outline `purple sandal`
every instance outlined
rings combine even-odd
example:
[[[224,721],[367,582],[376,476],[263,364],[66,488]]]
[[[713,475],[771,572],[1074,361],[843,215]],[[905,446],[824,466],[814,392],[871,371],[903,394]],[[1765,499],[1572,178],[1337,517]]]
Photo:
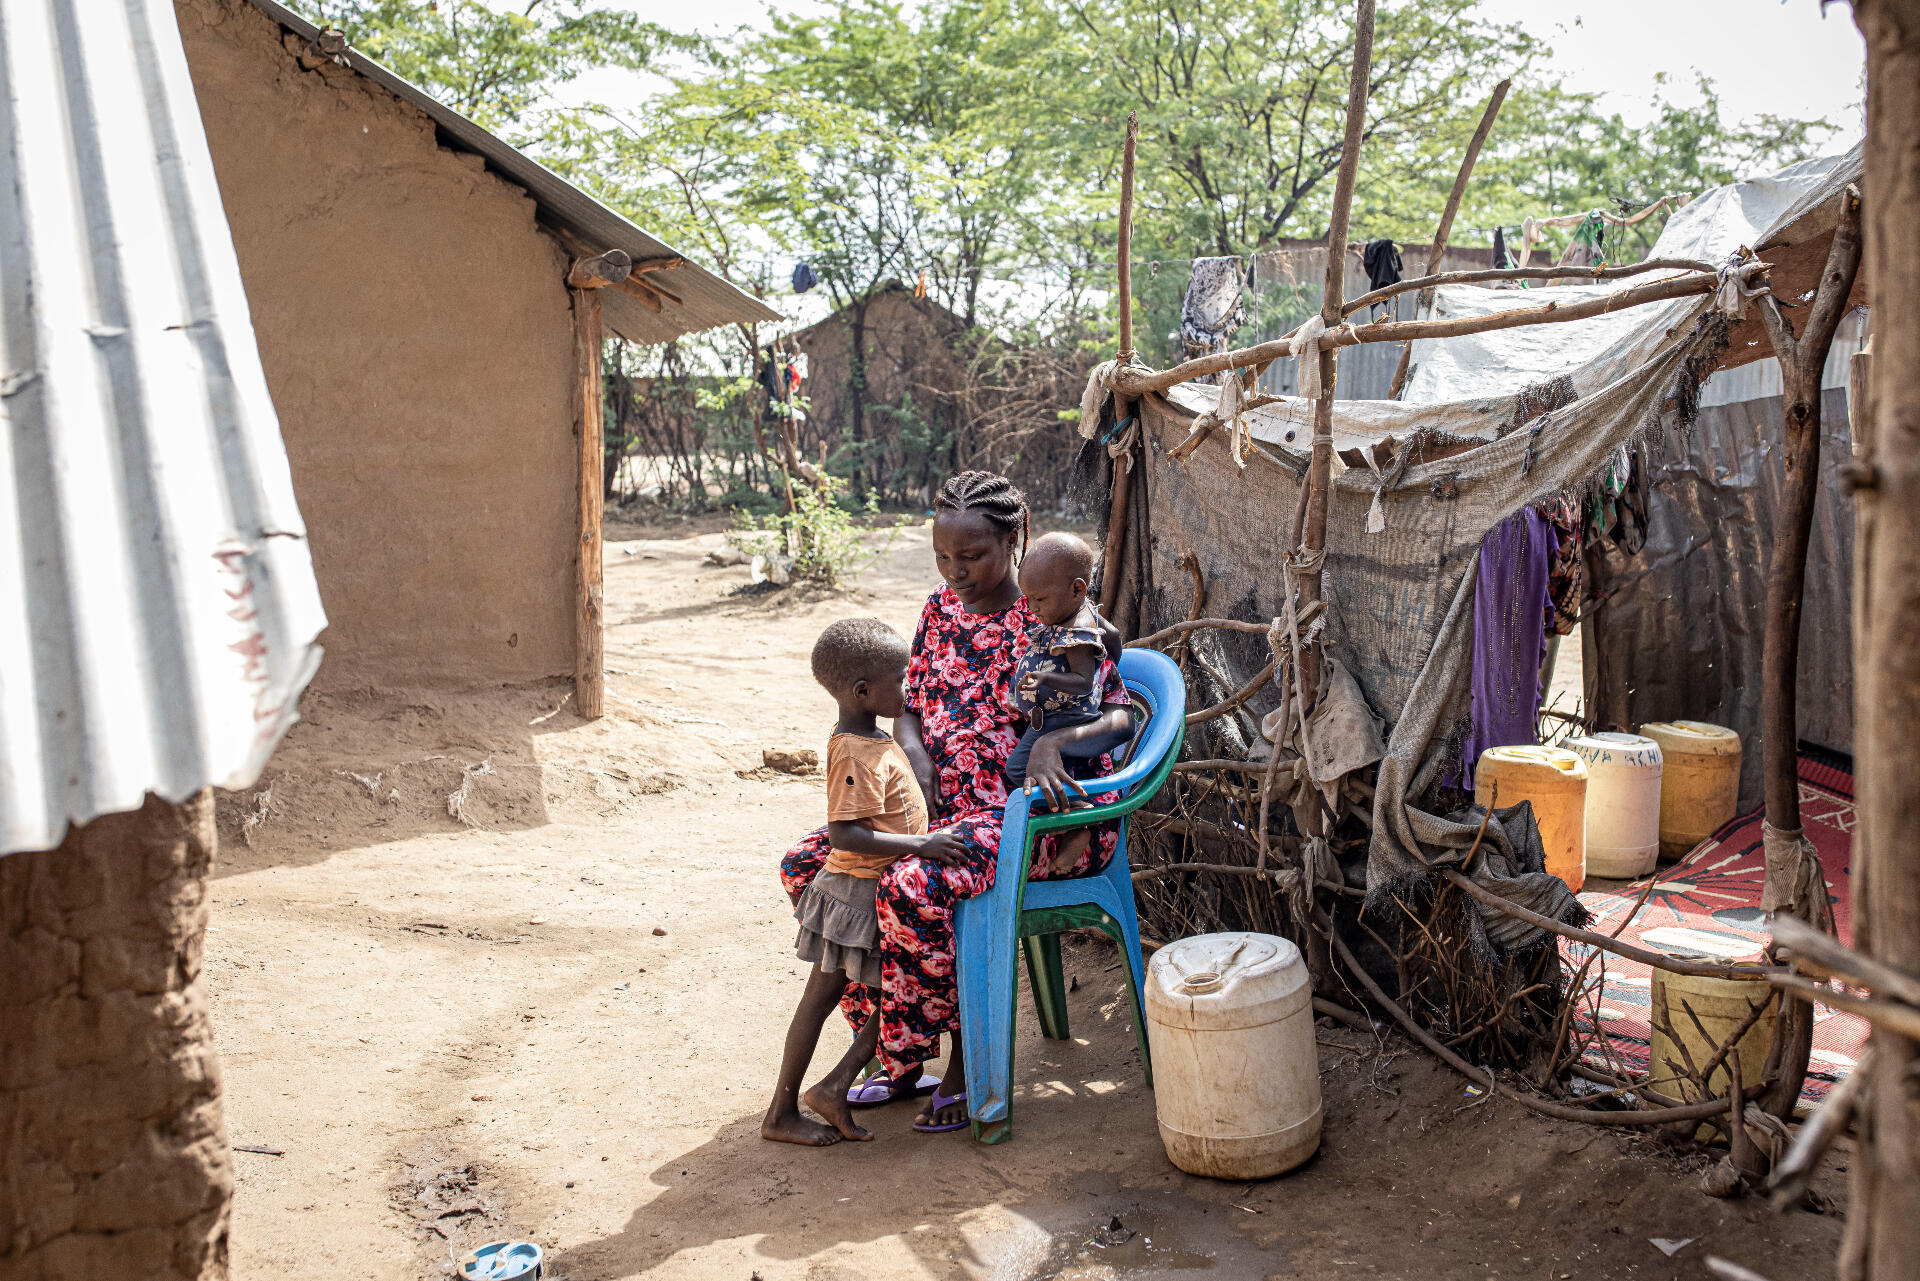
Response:
[[[878,1070],[848,1089],[847,1099],[849,1106],[856,1109],[882,1106],[900,1099],[919,1097],[935,1092],[941,1081],[923,1073],[910,1090],[903,1092],[895,1092],[891,1075],[882,1070]]]
[[[964,1114],[960,1120],[947,1123],[923,1123],[916,1121],[912,1127],[915,1131],[932,1134],[951,1132],[968,1127],[970,1123],[970,1117]],[[966,1091],[962,1090],[951,1096],[944,1094],[936,1087],[932,1092],[930,1107],[930,1113],[936,1115],[943,1109],[956,1103],[965,1103],[968,1097]]]

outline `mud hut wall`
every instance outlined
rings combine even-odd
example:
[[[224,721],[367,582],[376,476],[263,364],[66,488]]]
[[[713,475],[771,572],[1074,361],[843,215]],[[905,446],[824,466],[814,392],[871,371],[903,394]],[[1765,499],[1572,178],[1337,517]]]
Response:
[[[521,190],[486,172],[480,158],[440,147],[428,116],[351,71],[331,64],[305,71],[278,24],[245,0],[175,0],[187,54],[329,620],[319,684],[512,682],[572,672],[575,640],[571,613],[578,501],[573,333],[562,248],[535,223],[535,205]]]
[[[804,393],[809,401],[808,421],[801,437],[803,448],[815,459],[823,441],[831,449],[844,440],[853,440],[856,430],[855,399],[865,403],[858,430],[868,464],[861,469],[868,480],[892,491],[918,489],[919,477],[900,478],[897,473],[908,463],[897,416],[891,412],[910,396],[916,414],[952,434],[958,426],[954,408],[927,389],[958,390],[966,376],[953,346],[963,332],[960,320],[935,304],[915,299],[902,288],[877,293],[866,306],[864,387],[854,386],[854,318],[850,306],[798,334],[794,343],[807,356],[808,372]],[[943,458],[932,467],[935,478],[945,475]]]

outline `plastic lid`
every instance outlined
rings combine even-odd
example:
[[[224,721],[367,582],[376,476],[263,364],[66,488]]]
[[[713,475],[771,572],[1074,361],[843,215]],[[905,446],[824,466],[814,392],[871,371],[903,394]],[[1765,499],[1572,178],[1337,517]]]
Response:
[[[1740,750],[1741,744],[1738,734],[1730,728],[1705,722],[1683,721],[1653,722],[1642,725],[1641,733],[1667,743],[1669,747],[1709,754],[1730,754]]]
[[[1150,961],[1146,996],[1149,1016],[1164,1025],[1213,1030],[1253,1027],[1280,1019],[1309,1004],[1308,976],[1297,946],[1289,940],[1259,933],[1235,932],[1195,936],[1174,941],[1156,951]]]
[[[1661,748],[1656,740],[1640,735],[1621,732],[1600,732],[1592,734],[1568,737],[1562,741],[1562,746],[1578,754],[1591,765],[1602,764],[1642,766],[1655,766],[1662,763]]]
[[[463,1281],[517,1281],[540,1276],[544,1253],[539,1245],[529,1242],[502,1241],[481,1245],[460,1261],[459,1274]]]
[[[1482,752],[1480,761],[1503,760],[1551,767],[1569,774],[1585,775],[1585,763],[1576,753],[1557,747],[1541,745],[1514,745],[1489,748]]]

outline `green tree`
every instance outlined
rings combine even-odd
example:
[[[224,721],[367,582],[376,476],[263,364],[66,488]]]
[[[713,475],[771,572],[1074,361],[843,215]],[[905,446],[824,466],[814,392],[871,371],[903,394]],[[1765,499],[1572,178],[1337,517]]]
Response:
[[[697,43],[626,11],[587,7],[586,0],[529,0],[521,10],[498,9],[479,0],[290,0],[293,7],[318,24],[343,30],[354,47],[488,129],[510,131],[529,123],[529,115],[549,99],[554,88],[600,67],[645,68],[663,48],[691,49]]]
[[[1262,4],[1219,0],[1070,0],[1082,62],[1092,70],[1085,96],[1090,124],[1140,114],[1139,202],[1152,242],[1186,253],[1238,254],[1256,251],[1285,236],[1319,234],[1341,158],[1353,40],[1353,6],[1346,0],[1276,0]],[[1383,8],[1378,17],[1363,139],[1362,187],[1382,192],[1425,186],[1445,159],[1442,141],[1478,107],[1473,99],[1503,71],[1525,66],[1540,50],[1523,31],[1478,20],[1471,0],[1432,0]]]
[[[1821,153],[1830,144],[1835,130],[1827,124],[1767,115],[1743,122],[1726,122],[1713,81],[1701,76],[1695,82],[1698,104],[1677,103],[1663,85],[1652,101],[1653,119],[1645,125],[1630,125],[1620,114],[1603,112],[1598,95],[1537,83],[1520,85],[1507,103],[1463,203],[1462,223],[1470,228],[1517,224],[1522,217],[1569,214],[1601,207],[1613,212],[1636,212],[1668,193],[1694,194],[1750,176],[1766,173]],[[1658,238],[1668,216],[1662,213],[1624,231],[1609,230],[1609,256],[1617,261],[1641,258]]]

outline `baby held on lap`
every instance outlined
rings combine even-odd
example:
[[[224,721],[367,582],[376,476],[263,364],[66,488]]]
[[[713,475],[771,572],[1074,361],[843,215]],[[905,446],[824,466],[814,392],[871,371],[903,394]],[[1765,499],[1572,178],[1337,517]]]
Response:
[[[1028,631],[1028,645],[1011,675],[1009,704],[1029,722],[1006,765],[1011,789],[1027,786],[1032,748],[1044,735],[1091,725],[1104,717],[1104,704],[1118,678],[1119,634],[1098,612],[1087,595],[1094,555],[1087,542],[1067,532],[1052,532],[1035,539],[1019,567],[1019,585],[1038,623]],[[1084,736],[1068,735],[1056,741],[1058,752],[1078,778],[1096,760],[1128,740],[1129,730]]]

